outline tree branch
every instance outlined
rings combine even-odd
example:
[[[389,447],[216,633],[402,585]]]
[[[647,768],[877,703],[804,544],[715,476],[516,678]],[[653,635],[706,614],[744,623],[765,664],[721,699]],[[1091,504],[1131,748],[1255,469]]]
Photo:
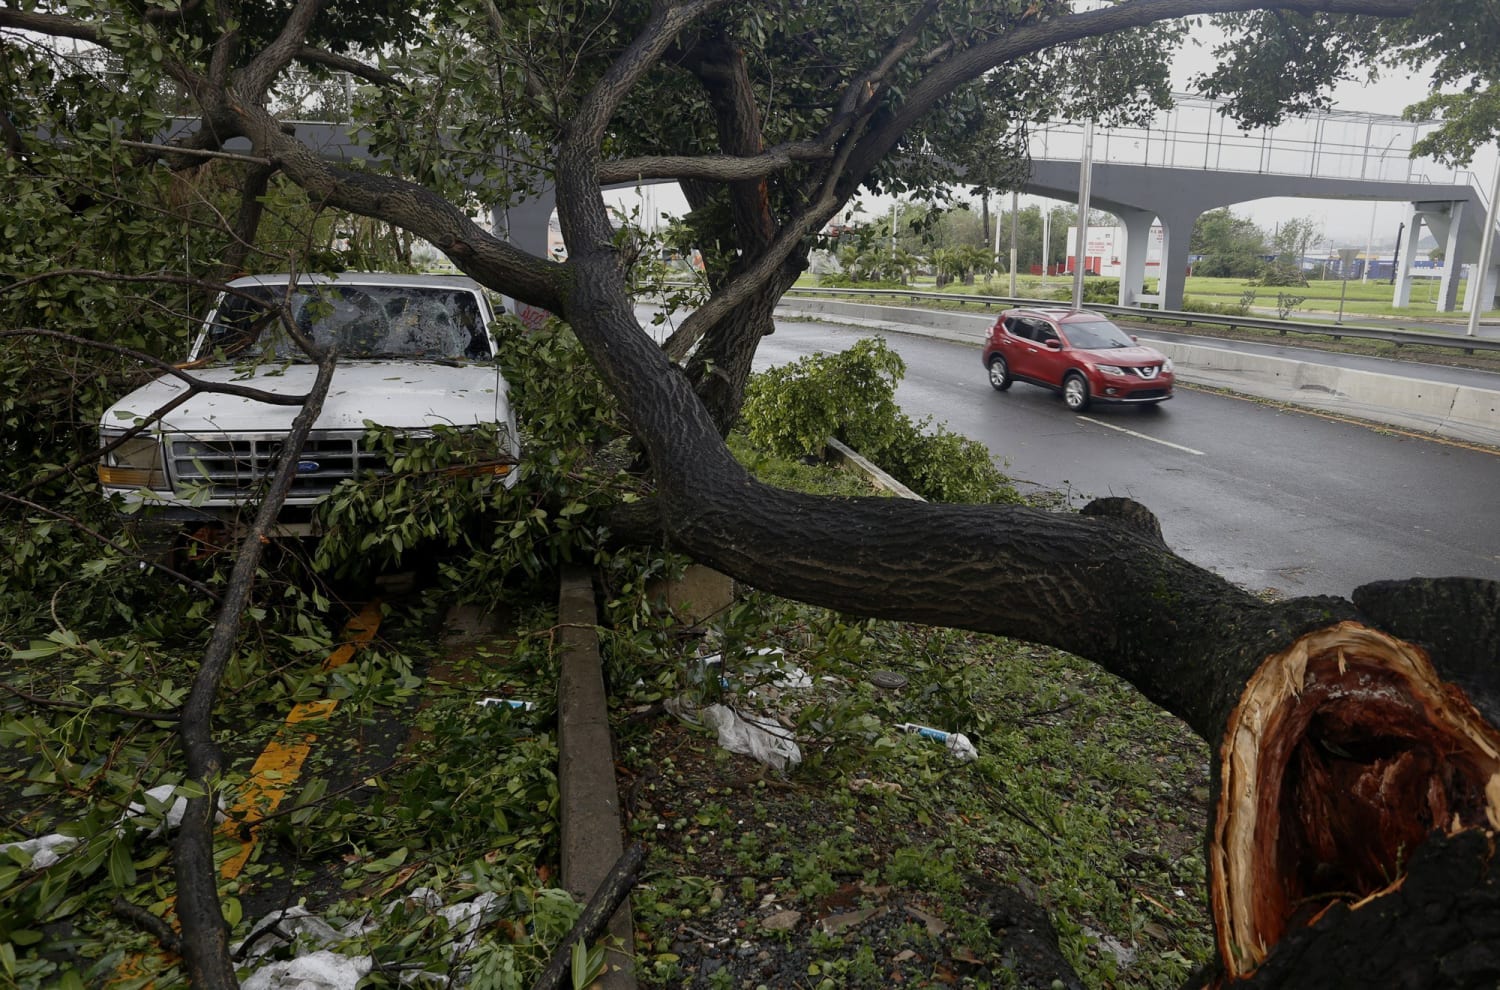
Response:
[[[222,757],[212,735],[212,713],[220,681],[231,658],[266,541],[265,535],[275,523],[295,475],[298,457],[321,408],[333,376],[336,361],[331,354],[321,358],[315,383],[284,444],[267,492],[241,544],[205,654],[182,711],[179,734],[191,778],[203,788],[202,796],[190,798],[174,846],[179,912],[183,935],[183,958],[192,986],[217,990],[232,990],[238,986],[227,942],[228,934],[219,903],[213,852],[215,798],[214,779],[222,769]]]
[[[303,45],[296,54],[297,61],[313,64],[344,72],[378,85],[388,87],[404,87],[404,83],[394,76],[364,62],[342,55],[330,52],[311,46]]]
[[[258,101],[267,91],[275,79],[305,49],[305,38],[317,16],[323,0],[298,0],[277,36],[262,52],[234,74],[233,87],[240,95]]]
[[[879,127],[859,140],[860,148],[850,159],[851,182],[856,186],[918,120],[955,89],[1008,61],[1067,43],[1190,16],[1269,9],[1308,13],[1338,13],[1385,17],[1410,16],[1425,0],[1129,0],[1118,4],[1027,25],[1010,30],[991,41],[957,52],[953,58],[938,65],[906,93],[903,101]]]
[[[69,525],[105,546],[111,548],[127,559],[139,559],[142,564],[167,575],[179,582],[192,588],[214,601],[219,601],[219,594],[208,586],[168,566],[141,556],[118,544],[74,518],[49,507],[8,493],[0,492],[0,498],[22,506],[32,511],[48,515]]]
[[[234,108],[240,132],[251,139],[255,149],[277,163],[288,177],[308,192],[317,204],[385,220],[429,241],[446,253],[459,268],[487,286],[558,314],[564,313],[564,289],[570,276],[569,267],[529,254],[481,229],[463,210],[420,184],[388,176],[334,167],[281,129],[280,122],[262,107],[242,103]]]
[[[14,337],[33,336],[64,341],[121,355],[146,364],[167,375],[183,381],[192,392],[213,392],[235,396],[274,405],[291,406],[300,405],[306,400],[306,396],[280,394],[235,384],[206,382],[189,374],[180,367],[124,346],[80,337],[62,332],[38,328],[0,329],[0,340]]]
[[[66,37],[101,45],[101,32],[94,24],[72,17],[18,10],[8,7],[0,7],[0,27],[32,32],[53,37]]]
[[[824,160],[832,157],[834,151],[832,143],[808,141],[778,145],[760,153],[743,156],[728,155],[674,156],[644,156],[605,162],[599,168],[599,182],[605,186],[639,180],[658,180],[669,179],[729,182],[766,177],[799,162]]]
[[[57,699],[46,698],[22,691],[1,681],[0,689],[30,704],[42,707],[84,712],[97,712],[146,721],[164,723],[176,723],[181,720],[178,713],[142,711],[133,710],[111,705],[101,705]]]

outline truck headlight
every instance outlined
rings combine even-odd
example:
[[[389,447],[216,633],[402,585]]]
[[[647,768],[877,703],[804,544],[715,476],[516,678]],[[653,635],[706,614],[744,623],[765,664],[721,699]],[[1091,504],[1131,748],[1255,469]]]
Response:
[[[98,477],[103,486],[119,488],[148,488],[164,491],[168,489],[165,476],[161,443],[154,437],[138,436],[126,441],[103,457],[98,467]],[[101,439],[106,445],[116,439],[120,434],[101,433]]]

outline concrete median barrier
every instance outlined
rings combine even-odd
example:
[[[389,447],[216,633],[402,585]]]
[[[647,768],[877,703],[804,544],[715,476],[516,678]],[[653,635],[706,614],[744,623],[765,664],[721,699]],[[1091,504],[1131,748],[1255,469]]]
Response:
[[[1152,338],[1148,341],[1173,359],[1180,380],[1327,412],[1331,412],[1471,442],[1500,446],[1500,391],[1339,367]]]

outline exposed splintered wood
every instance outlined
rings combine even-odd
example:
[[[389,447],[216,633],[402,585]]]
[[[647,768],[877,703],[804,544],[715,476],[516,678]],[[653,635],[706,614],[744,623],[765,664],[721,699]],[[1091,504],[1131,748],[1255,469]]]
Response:
[[[1312,923],[1338,904],[1357,910],[1400,888],[1416,851],[1431,835],[1500,828],[1500,737],[1460,689],[1440,678],[1424,650],[1355,622],[1343,622],[1301,637],[1289,648],[1268,658],[1250,679],[1230,718],[1221,748],[1220,791],[1209,849],[1210,892],[1224,977],[1236,979],[1251,975],[1283,937]]]

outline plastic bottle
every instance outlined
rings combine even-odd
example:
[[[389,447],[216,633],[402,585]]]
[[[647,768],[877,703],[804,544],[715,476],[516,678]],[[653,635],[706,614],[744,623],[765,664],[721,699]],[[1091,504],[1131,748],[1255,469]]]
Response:
[[[487,697],[476,703],[481,707],[492,707],[505,706],[514,710],[531,711],[535,709],[534,702],[517,699]]]
[[[950,732],[914,723],[901,723],[896,727],[906,732],[911,733],[943,743],[953,757],[963,762],[972,762],[978,758],[977,750],[963,733]]]

